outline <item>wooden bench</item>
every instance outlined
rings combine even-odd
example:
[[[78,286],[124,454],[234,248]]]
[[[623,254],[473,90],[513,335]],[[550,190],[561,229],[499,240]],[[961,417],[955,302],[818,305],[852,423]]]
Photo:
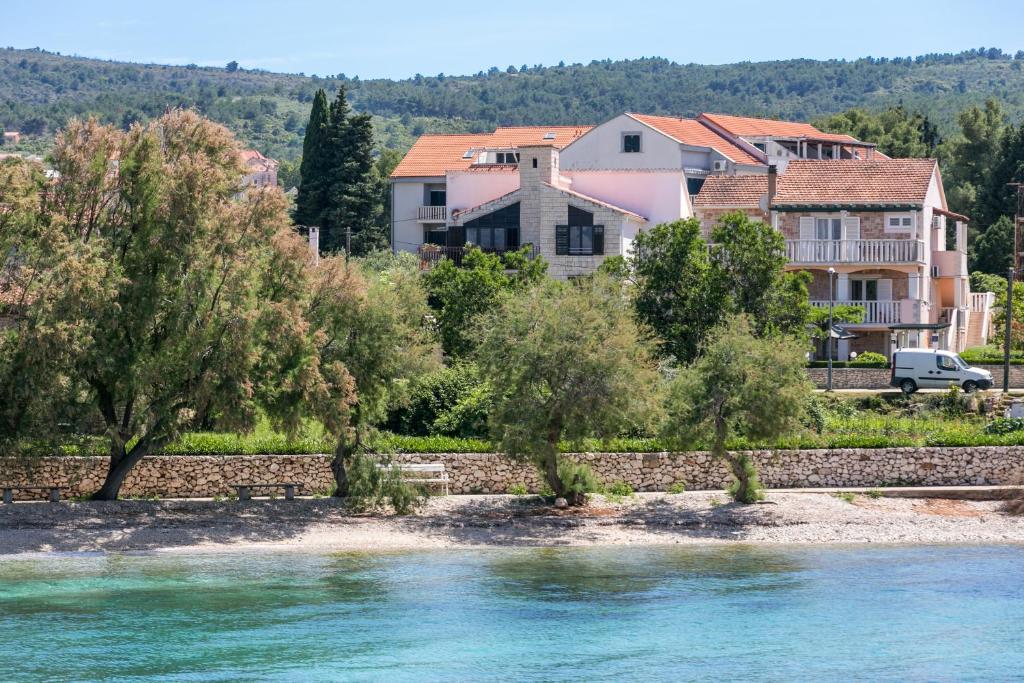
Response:
[[[277,489],[284,488],[285,500],[294,500],[296,488],[301,490],[303,484],[299,483],[266,483],[264,484],[238,484],[234,485],[237,491],[239,501],[248,501],[252,499],[252,489]]]
[[[444,495],[449,495],[449,476],[443,463],[434,464],[406,464],[378,465],[378,469],[386,469],[397,468],[410,483],[441,484]]]
[[[49,491],[49,502],[60,502],[60,487],[54,486],[2,486],[2,498],[4,504],[13,504],[13,491]]]

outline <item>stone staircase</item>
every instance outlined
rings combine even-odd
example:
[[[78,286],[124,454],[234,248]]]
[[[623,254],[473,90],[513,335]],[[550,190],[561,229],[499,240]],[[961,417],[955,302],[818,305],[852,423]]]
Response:
[[[966,343],[966,348],[986,345],[988,338],[988,331],[984,329],[985,319],[985,315],[972,313],[969,318]]]

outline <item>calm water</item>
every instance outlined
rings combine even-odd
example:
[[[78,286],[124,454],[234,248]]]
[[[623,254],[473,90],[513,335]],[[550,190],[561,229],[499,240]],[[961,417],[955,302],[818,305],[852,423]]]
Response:
[[[1024,669],[1024,547],[1000,546],[825,549],[528,549],[382,555],[70,556],[0,561],[0,677],[4,680],[570,680],[897,680],[906,681],[1021,680]]]

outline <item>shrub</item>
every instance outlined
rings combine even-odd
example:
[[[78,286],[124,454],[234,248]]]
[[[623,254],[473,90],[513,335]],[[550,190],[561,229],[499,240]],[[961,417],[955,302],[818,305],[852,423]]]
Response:
[[[634,490],[627,482],[618,481],[608,485],[605,489],[605,493],[613,496],[626,497],[632,496],[634,494]]]
[[[826,410],[821,400],[816,395],[810,395],[806,401],[804,417],[803,423],[817,434],[821,434],[825,427],[826,421]]]
[[[409,514],[424,503],[428,496],[426,489],[404,480],[399,469],[391,466],[387,458],[373,458],[358,453],[353,459],[347,471],[349,489],[346,501],[350,508],[357,511],[370,511],[380,509],[385,502],[389,502],[396,514],[403,515]]]
[[[460,362],[416,379],[409,388],[408,395],[400,405],[391,407],[385,426],[391,431],[406,435],[424,436],[438,433],[436,429],[449,427],[462,430],[470,423],[468,414],[464,420],[450,415],[462,401],[466,401],[472,392],[483,384],[476,365],[468,362]],[[472,434],[460,433],[461,436],[485,436],[487,431],[480,431]],[[460,410],[471,413],[468,405]],[[440,426],[435,426],[445,416]]]
[[[984,431],[988,434],[1006,434],[1024,430],[1024,418],[995,418],[985,426]]]
[[[601,491],[601,483],[588,464],[561,459],[558,464],[558,476],[564,487],[566,496],[582,497],[589,493]]]
[[[757,469],[750,457],[742,454],[738,459],[739,464],[743,469],[747,486],[742,486],[740,478],[732,482],[728,489],[729,495],[737,502],[747,504],[754,503],[764,499],[763,487],[759,480]]]
[[[676,482],[668,487],[667,492],[670,494],[680,494],[685,493],[686,489],[685,483],[681,482]]]
[[[486,382],[473,387],[450,408],[439,413],[430,430],[432,434],[436,434],[466,437],[472,437],[486,435],[488,431],[488,417],[494,403],[492,390]]]
[[[969,364],[977,365],[982,364],[1002,364],[1004,360],[1002,348],[998,345],[990,345],[979,347],[972,347],[965,350],[959,354],[962,359]],[[1024,352],[1011,350],[1010,361],[1012,365],[1019,365],[1024,364]]]
[[[873,352],[864,352],[853,360],[849,361],[848,367],[888,368],[888,362],[884,355]]]
[[[527,487],[522,483],[512,484],[508,489],[508,493],[512,495],[521,496],[526,495],[528,492]]]

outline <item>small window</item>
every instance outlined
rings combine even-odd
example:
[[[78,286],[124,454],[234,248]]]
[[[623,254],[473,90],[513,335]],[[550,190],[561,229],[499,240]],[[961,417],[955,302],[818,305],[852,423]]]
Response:
[[[544,135],[543,139],[546,140],[553,140],[557,137],[555,132],[548,132]]]
[[[766,152],[766,143],[756,142],[757,143],[753,143],[753,146],[762,152]]]
[[[815,239],[820,240],[841,240],[842,219],[838,218],[817,218],[815,221]]]
[[[474,155],[474,150],[470,149],[463,153],[463,159],[471,159]]]
[[[622,137],[622,151],[625,153],[637,153],[641,152],[641,133],[624,133]]]
[[[885,220],[885,228],[886,232],[913,232],[913,216],[910,214],[887,214]]]
[[[496,163],[501,164],[516,164],[519,160],[519,154],[512,152],[498,152],[496,155]]]
[[[952,357],[944,355],[936,355],[937,367],[941,370],[954,371],[958,369],[957,365]]]
[[[538,168],[538,160],[535,156],[532,160],[532,167],[534,168]]]

